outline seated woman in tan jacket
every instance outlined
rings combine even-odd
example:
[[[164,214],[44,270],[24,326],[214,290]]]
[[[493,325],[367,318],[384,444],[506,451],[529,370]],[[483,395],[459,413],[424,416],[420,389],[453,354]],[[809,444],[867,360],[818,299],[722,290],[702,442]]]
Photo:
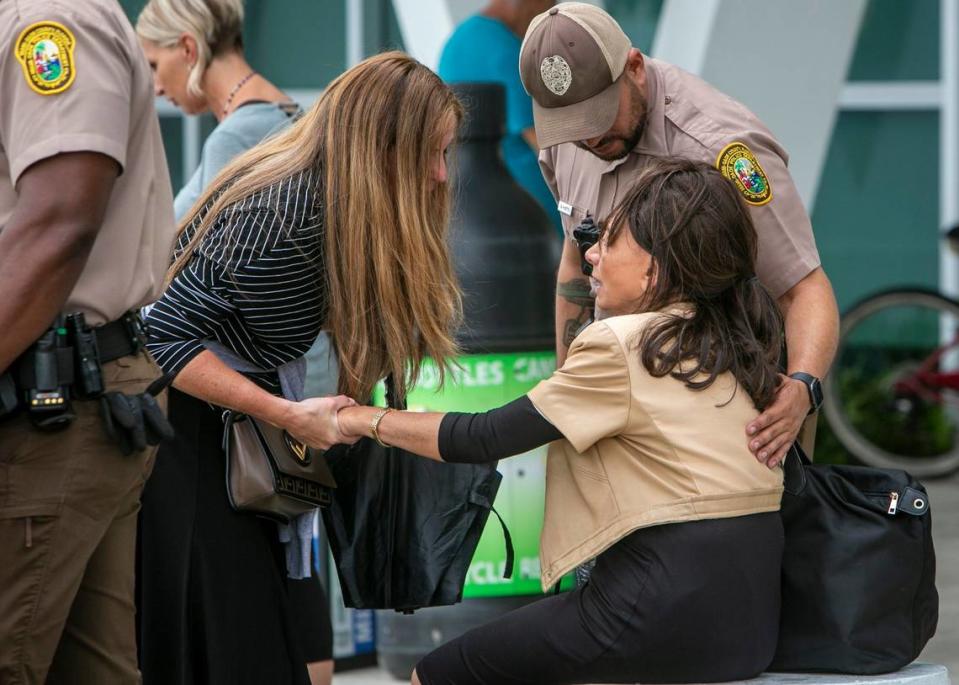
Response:
[[[588,327],[574,341],[565,365],[524,397],[486,414],[421,414],[352,406],[338,411],[339,430],[350,436],[367,435],[431,458],[454,462],[493,461],[549,443],[545,522],[540,546],[544,590],[580,563],[597,557],[588,585],[536,602],[468,633],[435,650],[417,665],[412,682],[426,685],[480,683],[655,683],[729,681],[754,677],[770,664],[777,640],[782,529],[779,517],[782,472],[762,465],[750,454],[741,427],[771,401],[777,389],[782,323],[775,303],[753,275],[758,240],[747,210],[734,187],[713,168],[698,162],[666,160],[651,167],[614,212],[598,245],[589,250],[596,304],[611,316]]]

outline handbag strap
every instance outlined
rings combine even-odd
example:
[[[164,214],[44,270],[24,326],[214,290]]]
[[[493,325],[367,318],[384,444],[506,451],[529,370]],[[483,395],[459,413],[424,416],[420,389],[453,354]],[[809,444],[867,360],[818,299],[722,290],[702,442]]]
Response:
[[[405,410],[407,407],[406,398],[405,396],[401,397],[398,396],[393,374],[391,374],[385,379],[386,391],[386,399],[388,407],[399,410]]]
[[[495,514],[501,525],[504,537],[506,558],[503,575],[504,580],[512,578],[514,565],[515,553],[511,535],[505,522],[495,507],[491,506],[490,509]]]

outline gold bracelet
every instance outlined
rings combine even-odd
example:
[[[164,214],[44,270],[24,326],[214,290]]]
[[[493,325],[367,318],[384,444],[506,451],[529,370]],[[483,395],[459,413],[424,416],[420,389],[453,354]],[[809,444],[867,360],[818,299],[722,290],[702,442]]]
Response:
[[[376,413],[371,421],[371,428],[372,436],[379,445],[383,447],[391,447],[382,441],[379,436],[378,431],[379,424],[386,415],[392,411],[392,408],[384,408]]]

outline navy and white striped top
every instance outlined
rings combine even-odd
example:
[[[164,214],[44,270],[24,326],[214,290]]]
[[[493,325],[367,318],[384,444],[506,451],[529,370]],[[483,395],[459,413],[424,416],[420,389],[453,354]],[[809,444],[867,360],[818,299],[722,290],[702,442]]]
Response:
[[[148,348],[165,373],[176,374],[204,348],[203,339],[213,339],[235,352],[238,356],[269,372],[245,374],[264,388],[279,395],[280,387],[275,368],[302,356],[317,338],[326,314],[326,288],[323,264],[323,228],[320,189],[312,171],[307,169],[222,210],[183,270],[178,274],[147,316]],[[180,237],[173,257],[180,256],[195,231],[196,221]]]

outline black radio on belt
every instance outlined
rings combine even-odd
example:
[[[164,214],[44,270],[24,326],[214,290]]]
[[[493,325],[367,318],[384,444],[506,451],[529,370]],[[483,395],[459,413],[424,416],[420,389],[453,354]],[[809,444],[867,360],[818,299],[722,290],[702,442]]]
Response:
[[[68,425],[74,418],[70,405],[71,399],[89,400],[102,396],[105,391],[101,365],[124,356],[136,354],[144,345],[145,331],[136,312],[129,312],[121,318],[95,328],[88,326],[82,313],[71,314],[67,317],[58,316],[53,325],[0,376],[0,418],[12,414],[19,409],[26,409],[33,424],[41,430],[58,430]]]
[[[75,417],[70,406],[70,387],[73,381],[72,349],[69,344],[67,328],[63,324],[63,317],[58,317],[53,326],[42,335],[19,363],[20,382],[25,391],[25,402],[31,422],[40,430],[49,431],[59,430],[70,424]]]
[[[583,220],[573,231],[573,235],[574,241],[580,251],[581,259],[581,269],[584,275],[589,276],[591,275],[593,267],[586,259],[586,252],[597,243],[599,239],[601,231],[600,227],[596,224],[591,216],[588,214]]]

